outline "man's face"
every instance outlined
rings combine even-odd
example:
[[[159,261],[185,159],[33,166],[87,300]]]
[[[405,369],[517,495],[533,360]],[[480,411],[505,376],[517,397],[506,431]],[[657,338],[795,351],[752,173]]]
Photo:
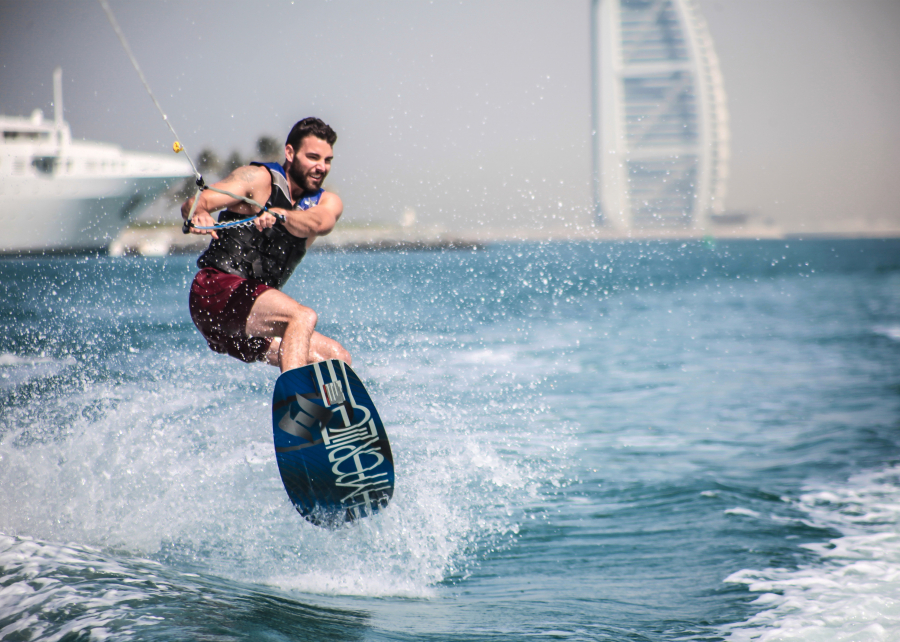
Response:
[[[321,186],[330,170],[333,154],[332,147],[326,141],[314,136],[303,137],[298,150],[293,150],[290,145],[286,146],[286,160],[288,160],[288,172],[292,180],[306,192],[317,191]]]

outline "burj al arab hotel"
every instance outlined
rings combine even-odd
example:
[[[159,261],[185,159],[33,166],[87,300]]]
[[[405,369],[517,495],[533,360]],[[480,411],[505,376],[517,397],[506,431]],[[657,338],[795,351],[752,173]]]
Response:
[[[624,230],[706,230],[711,216],[723,212],[729,156],[728,112],[720,69],[709,32],[695,0],[592,0],[591,30],[592,34],[594,202],[597,223]]]

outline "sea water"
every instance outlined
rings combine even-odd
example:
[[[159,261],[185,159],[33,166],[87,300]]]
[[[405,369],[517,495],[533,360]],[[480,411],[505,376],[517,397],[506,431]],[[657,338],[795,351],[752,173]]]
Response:
[[[292,509],[280,481],[271,444],[270,402],[277,370],[261,364],[246,365],[208,350],[187,314],[187,292],[194,270],[192,258],[41,257],[0,262],[0,640],[898,640],[900,632],[900,240],[792,240],[776,241],[497,244],[474,250],[435,252],[312,253],[284,290],[319,313],[319,330],[346,345],[380,412],[392,441],[398,480],[391,507],[372,518],[333,532],[308,524]]]

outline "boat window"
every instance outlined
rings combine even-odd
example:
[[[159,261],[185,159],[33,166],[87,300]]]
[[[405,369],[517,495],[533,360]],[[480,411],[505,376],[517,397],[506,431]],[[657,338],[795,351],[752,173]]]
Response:
[[[34,141],[49,140],[49,132],[22,131],[12,130],[5,130],[3,133],[4,140],[22,140],[26,141],[30,140]]]
[[[48,156],[43,157],[36,157],[32,159],[32,165],[40,172],[47,174],[52,174],[56,165],[57,159],[56,157]]]

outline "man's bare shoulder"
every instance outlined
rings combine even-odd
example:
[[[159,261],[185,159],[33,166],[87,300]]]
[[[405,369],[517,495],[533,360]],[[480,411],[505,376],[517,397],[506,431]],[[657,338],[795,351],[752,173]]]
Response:
[[[228,183],[232,183],[253,184],[262,181],[268,184],[270,175],[269,171],[266,167],[260,166],[249,165],[236,168],[221,182]]]
[[[336,193],[327,191],[323,191],[319,199],[319,204],[327,203],[336,205],[342,208],[342,202],[340,198]]]
[[[334,217],[335,223],[340,217],[343,210],[343,204],[341,199],[336,193],[324,191],[319,200],[318,204],[332,214]]]

